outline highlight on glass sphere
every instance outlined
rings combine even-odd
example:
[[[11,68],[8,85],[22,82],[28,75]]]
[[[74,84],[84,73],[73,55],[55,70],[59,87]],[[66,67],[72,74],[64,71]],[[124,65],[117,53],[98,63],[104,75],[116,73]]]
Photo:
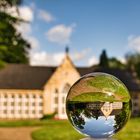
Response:
[[[66,109],[67,115],[69,120],[76,130],[85,135],[94,138],[105,138],[110,137],[120,130],[127,122],[130,116],[131,112],[131,99],[128,91],[126,87],[120,80],[113,76],[108,74],[102,73],[92,73],[84,76],[77,81],[70,89],[67,96],[66,101]]]

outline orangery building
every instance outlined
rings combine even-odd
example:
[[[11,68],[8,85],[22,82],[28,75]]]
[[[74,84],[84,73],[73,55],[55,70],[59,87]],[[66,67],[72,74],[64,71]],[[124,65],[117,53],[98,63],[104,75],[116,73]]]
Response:
[[[30,119],[41,118],[47,114],[51,114],[57,112],[55,117],[59,119],[67,119],[65,108],[65,102],[68,90],[75,81],[79,79],[82,75],[93,72],[104,72],[112,74],[120,79],[126,85],[130,92],[132,98],[133,104],[133,116],[136,116],[140,114],[140,84],[134,72],[126,71],[127,70],[113,69],[101,68],[93,66],[89,67],[76,67],[72,62],[68,54],[67,53],[62,62],[58,67],[50,66],[33,66],[22,64],[10,64],[5,66],[4,68],[0,69],[0,119]]]

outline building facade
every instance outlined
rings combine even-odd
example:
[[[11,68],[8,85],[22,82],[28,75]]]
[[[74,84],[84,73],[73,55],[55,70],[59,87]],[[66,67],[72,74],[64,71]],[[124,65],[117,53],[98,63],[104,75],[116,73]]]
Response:
[[[67,53],[64,59],[60,66],[56,67],[44,67],[14,64],[8,65],[4,68],[0,70],[0,119],[31,119],[40,118],[47,114],[51,114],[57,112],[55,117],[59,119],[66,119],[65,101],[66,99],[67,93],[72,84],[77,80],[83,75],[92,72],[97,72],[97,71],[109,73],[114,75],[124,82],[128,88],[131,94],[133,103],[133,116],[136,116],[140,114],[140,85],[139,81],[134,74],[124,70],[112,69],[107,69],[91,67],[75,67],[70,58]]]

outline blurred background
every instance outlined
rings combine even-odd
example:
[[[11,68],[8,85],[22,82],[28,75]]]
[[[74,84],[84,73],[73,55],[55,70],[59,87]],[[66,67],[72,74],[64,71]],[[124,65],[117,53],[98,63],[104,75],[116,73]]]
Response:
[[[131,139],[136,140],[140,140],[140,128],[139,124],[140,108],[140,31],[139,27],[140,23],[139,14],[140,16],[140,1],[138,0],[133,1],[129,0],[82,0],[78,1],[72,0],[48,0],[44,1],[32,0],[0,0],[0,140],[15,140],[19,139],[30,140],[56,140],[75,140],[84,137],[76,132],[67,121],[67,118],[65,108],[65,101],[67,93],[72,84],[83,75],[92,72],[105,72],[114,75],[124,82],[130,92],[133,106],[131,119],[125,128],[115,136],[119,140],[127,140]]]

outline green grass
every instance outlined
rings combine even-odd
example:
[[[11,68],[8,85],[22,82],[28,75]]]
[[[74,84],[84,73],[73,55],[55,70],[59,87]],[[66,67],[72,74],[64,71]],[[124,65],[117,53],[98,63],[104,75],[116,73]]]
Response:
[[[119,95],[117,96],[121,96],[129,100],[130,100],[130,97],[127,89],[124,84],[113,76],[107,74],[105,75],[98,75],[95,77],[88,80],[87,83],[88,86],[94,87],[98,89],[102,89],[100,90],[103,91],[101,90],[109,92]]]
[[[48,121],[48,124],[44,127],[32,133],[32,136],[34,140],[81,140],[79,139],[83,138],[83,136],[79,134],[79,133],[75,131],[69,123],[68,121]]]
[[[33,126],[43,126],[49,123],[47,122],[49,121],[43,120],[45,121],[35,120],[0,120],[0,127],[15,127],[28,126],[26,127],[30,126],[28,127]]]
[[[126,127],[123,128],[122,131],[119,132],[115,137],[119,140],[140,140],[140,118],[134,118],[136,119],[131,119],[126,126]]]
[[[113,96],[108,96],[108,94],[100,92],[93,92],[95,93],[90,92],[88,93],[83,93],[79,95],[72,98],[73,99],[69,101],[82,102],[94,102],[98,101],[105,102],[120,102],[118,101],[124,102],[128,102],[129,101],[128,98],[124,98],[117,100],[119,99],[117,99],[112,95]]]
[[[48,121],[48,125],[47,123],[46,126],[32,133],[32,136],[34,140],[80,140],[83,136],[75,131],[67,121]],[[136,118],[138,119],[131,119],[122,131],[121,131],[115,136],[117,139],[118,140],[140,140],[140,118]]]
[[[31,120],[13,121],[2,121],[1,119],[0,123],[0,127],[12,127],[29,126],[38,126],[42,127],[32,133],[33,140],[80,140],[83,136],[73,129],[71,125],[68,121],[64,120],[46,120],[42,121],[38,120]],[[131,119],[123,130],[118,133],[115,137],[118,139],[116,140],[140,140],[140,118],[134,118],[136,119]]]

